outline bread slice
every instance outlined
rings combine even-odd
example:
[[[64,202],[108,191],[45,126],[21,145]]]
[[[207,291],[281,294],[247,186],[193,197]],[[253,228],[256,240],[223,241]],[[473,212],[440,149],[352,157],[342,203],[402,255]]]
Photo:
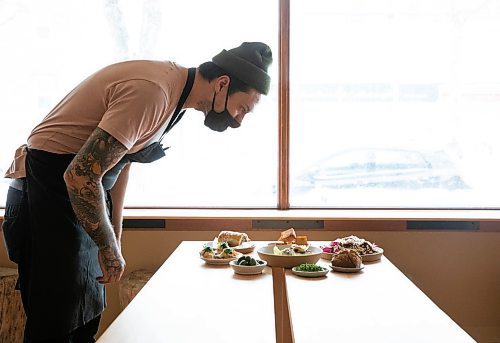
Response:
[[[296,236],[295,240],[295,244],[302,245],[307,245],[308,243],[307,236]]]
[[[284,244],[292,244],[294,243],[296,238],[296,234],[293,228],[291,228],[282,232],[278,240],[284,242]]]

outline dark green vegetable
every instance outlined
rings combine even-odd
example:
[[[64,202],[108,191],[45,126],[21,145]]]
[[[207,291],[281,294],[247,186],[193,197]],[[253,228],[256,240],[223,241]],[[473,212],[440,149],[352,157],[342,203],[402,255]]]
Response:
[[[300,271],[311,272],[315,272],[324,271],[324,268],[315,264],[300,264],[302,265],[298,266],[296,270]]]
[[[238,259],[236,263],[237,265],[248,266],[253,266],[260,265],[264,264],[264,262],[260,260],[257,260],[247,255],[248,256],[243,256]]]

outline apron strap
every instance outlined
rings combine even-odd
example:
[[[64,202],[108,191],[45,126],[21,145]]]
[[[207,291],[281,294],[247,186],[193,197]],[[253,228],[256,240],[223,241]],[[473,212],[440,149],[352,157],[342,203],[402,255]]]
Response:
[[[161,136],[158,142],[161,142],[166,133],[168,133],[180,120],[184,114],[185,110],[181,111],[182,108],[192,88],[194,81],[196,72],[196,68],[189,68],[188,73],[187,80],[181,95],[179,101],[170,121],[167,126],[167,127]]]

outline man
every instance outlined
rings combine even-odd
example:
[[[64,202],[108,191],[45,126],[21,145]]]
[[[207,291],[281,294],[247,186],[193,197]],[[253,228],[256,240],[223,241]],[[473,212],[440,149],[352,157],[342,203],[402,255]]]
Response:
[[[224,50],[212,59],[196,68],[187,69],[172,62],[148,61],[131,61],[111,65],[90,76],[69,93],[44,119],[32,132],[27,143],[16,151],[15,159],[6,176],[14,179],[8,193],[3,231],[10,258],[18,264],[20,289],[27,318],[24,342],[93,342],[105,304],[104,284],[120,281],[125,265],[120,246],[123,201],[131,162],[149,163],[165,155],[160,143],[163,136],[182,117],[181,108],[192,108],[205,113],[205,125],[216,131],[239,127],[244,117],[258,102],[261,94],[268,94],[270,79],[266,71],[272,60],[271,50],[266,44],[251,41],[231,50]]]

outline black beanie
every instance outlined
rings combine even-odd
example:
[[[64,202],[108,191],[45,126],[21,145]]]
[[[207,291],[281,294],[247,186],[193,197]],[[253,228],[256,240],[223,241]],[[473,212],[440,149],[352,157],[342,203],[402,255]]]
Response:
[[[244,42],[239,47],[228,50],[223,50],[218,54],[212,58],[212,62],[225,71],[234,76],[249,86],[257,90],[259,93],[267,95],[269,90],[270,82],[270,77],[267,73],[268,66],[272,63],[272,53],[269,46],[260,42]]]

